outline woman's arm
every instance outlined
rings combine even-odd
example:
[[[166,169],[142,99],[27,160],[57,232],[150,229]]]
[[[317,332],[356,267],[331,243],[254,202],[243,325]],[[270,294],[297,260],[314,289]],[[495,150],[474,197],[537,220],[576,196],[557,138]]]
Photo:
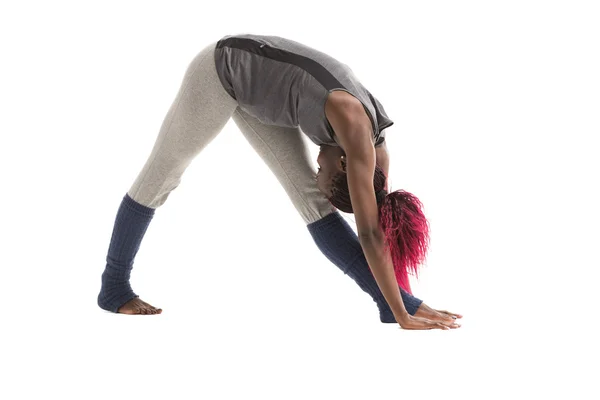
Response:
[[[346,154],[346,169],[348,185],[353,209],[357,226],[357,234],[367,260],[375,279],[391,309],[397,319],[404,319],[408,314],[402,301],[389,252],[384,251],[384,236],[379,225],[378,210],[373,185],[376,152],[373,146],[372,129],[371,123],[361,103],[352,96],[345,92],[335,92],[330,95],[325,108],[326,115],[338,139]]]
[[[375,279],[377,284],[389,305],[398,323],[405,329],[451,329],[442,323],[422,318],[410,316],[407,311],[402,300],[390,254],[385,249],[385,238],[379,223],[379,212],[376,201],[373,185],[376,155],[372,134],[372,125],[361,103],[355,98],[343,90],[331,93],[325,107],[325,113],[346,154],[346,169],[349,192],[357,226],[357,234],[366,259]]]

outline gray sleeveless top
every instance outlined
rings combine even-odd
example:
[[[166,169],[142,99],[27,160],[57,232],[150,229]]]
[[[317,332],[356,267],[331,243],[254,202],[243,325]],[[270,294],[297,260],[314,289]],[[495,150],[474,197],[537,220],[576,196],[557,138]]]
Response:
[[[214,55],[217,73],[224,88],[238,103],[239,107],[265,124],[290,127],[298,127],[317,145],[340,146],[325,113],[325,104],[328,94],[335,90],[344,90],[358,99],[363,105],[372,123],[374,140],[376,147],[386,139],[384,129],[394,124],[380,103],[360,82],[349,67],[324,53],[292,40],[280,37],[249,34],[226,35],[217,42]]]

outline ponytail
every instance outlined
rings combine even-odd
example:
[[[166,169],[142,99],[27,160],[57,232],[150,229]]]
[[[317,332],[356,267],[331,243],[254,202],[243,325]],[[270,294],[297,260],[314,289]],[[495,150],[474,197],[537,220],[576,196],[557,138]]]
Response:
[[[408,274],[418,277],[419,266],[424,262],[430,244],[429,229],[429,224],[422,210],[423,206],[419,199],[412,194],[401,189],[389,193],[384,197],[379,206],[379,216],[380,224],[385,236],[385,249],[390,252],[397,281],[400,287],[412,295]]]

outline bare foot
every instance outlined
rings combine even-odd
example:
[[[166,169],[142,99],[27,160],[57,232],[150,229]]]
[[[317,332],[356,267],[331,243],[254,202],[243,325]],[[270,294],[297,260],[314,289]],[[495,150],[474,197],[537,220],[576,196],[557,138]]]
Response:
[[[130,315],[141,314],[160,314],[162,311],[162,309],[158,309],[145,302],[138,297],[137,297],[130,300],[121,306],[117,311],[117,313],[130,314]]]
[[[453,328],[457,328],[461,326],[460,324],[456,323],[456,318],[462,318],[462,315],[453,313],[443,310],[435,310],[428,306],[423,302],[416,311],[415,316],[429,319],[434,321],[438,321],[443,323]]]

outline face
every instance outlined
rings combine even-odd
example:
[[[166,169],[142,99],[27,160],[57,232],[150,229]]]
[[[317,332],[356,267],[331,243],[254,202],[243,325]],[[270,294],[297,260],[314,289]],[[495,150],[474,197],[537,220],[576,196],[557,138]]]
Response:
[[[319,169],[316,178],[317,182],[317,186],[322,193],[324,193],[327,197],[331,197],[332,193],[332,178],[340,172],[345,172],[343,165],[345,162],[345,153],[341,147],[333,146],[321,145],[319,154],[317,158],[317,162],[319,165]]]

